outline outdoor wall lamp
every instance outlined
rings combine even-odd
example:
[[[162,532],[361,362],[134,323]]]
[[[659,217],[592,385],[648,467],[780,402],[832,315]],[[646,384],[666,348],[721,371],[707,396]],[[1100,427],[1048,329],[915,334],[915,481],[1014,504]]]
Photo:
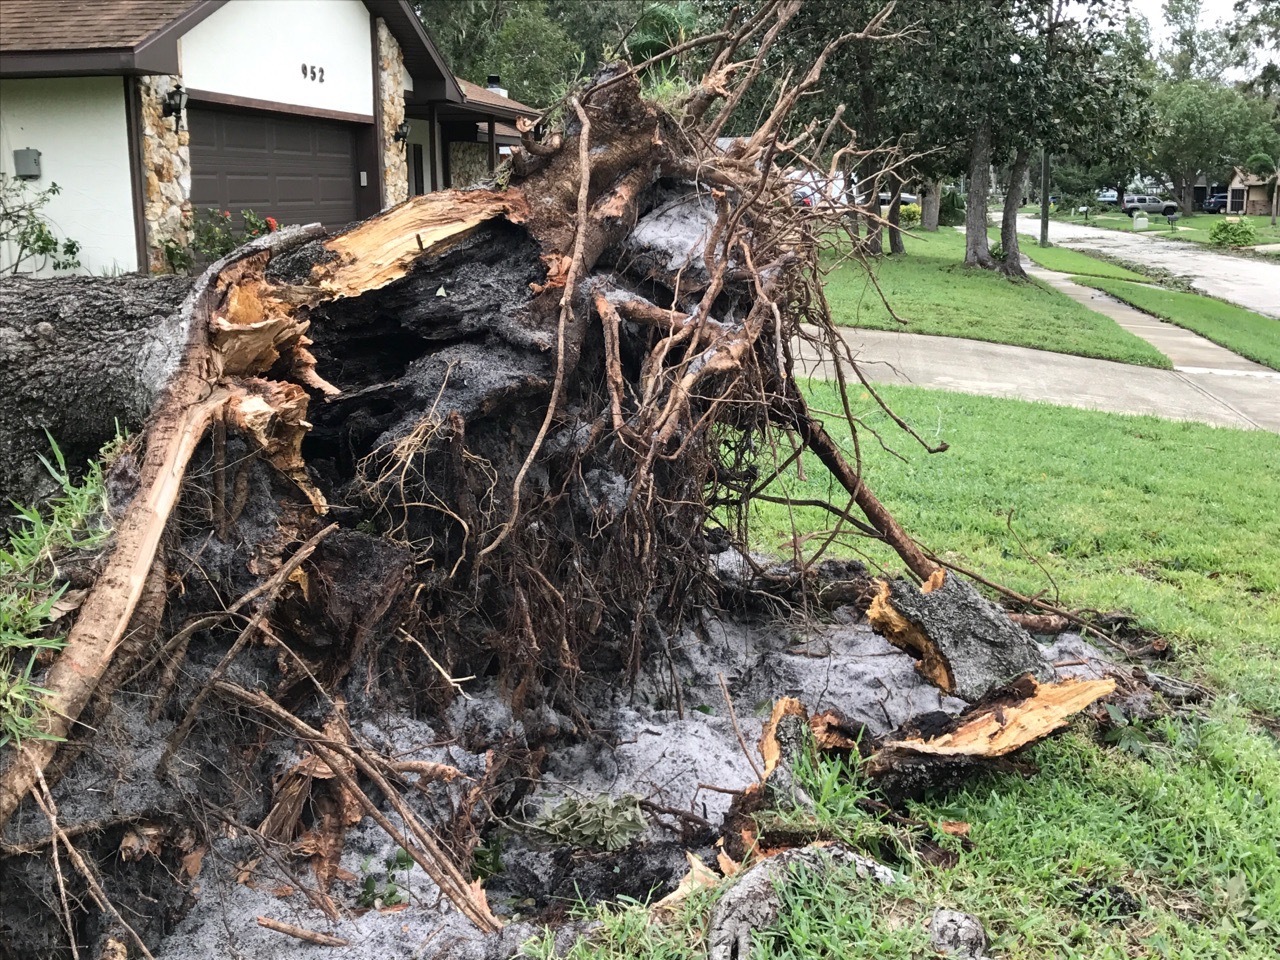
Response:
[[[394,142],[403,144],[406,150],[408,139],[410,132],[410,124],[406,121],[402,121],[397,127],[393,137]]]
[[[162,117],[174,117],[175,133],[179,131],[182,113],[186,110],[189,97],[187,93],[181,84],[175,84],[165,95],[162,105]]]

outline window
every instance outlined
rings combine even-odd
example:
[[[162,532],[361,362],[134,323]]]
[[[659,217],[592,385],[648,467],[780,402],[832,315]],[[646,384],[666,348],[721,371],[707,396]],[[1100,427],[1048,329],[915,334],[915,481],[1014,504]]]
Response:
[[[1232,188],[1230,191],[1230,197],[1228,207],[1229,212],[1234,213],[1241,213],[1244,211],[1246,190],[1241,188]]]

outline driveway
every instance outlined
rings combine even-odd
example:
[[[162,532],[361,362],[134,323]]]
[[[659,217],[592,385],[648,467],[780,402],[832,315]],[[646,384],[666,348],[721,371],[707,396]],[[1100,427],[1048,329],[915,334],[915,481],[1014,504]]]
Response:
[[[1280,318],[1280,264],[1219,253],[1198,244],[1158,238],[1149,234],[1135,234],[1050,220],[1050,241],[1064,247],[1095,251],[1118,258],[1159,268],[1179,276],[1191,278],[1193,287],[1204,293],[1268,316]],[[1038,217],[1022,217],[1022,232],[1038,236],[1039,222]]]
[[[1022,399],[1119,413],[1142,414],[1230,427],[1280,432],[1280,371],[1197,369],[1163,370],[967,339],[861,329],[841,330],[869,380],[943,389],[981,395]],[[818,361],[810,347],[797,341],[798,374],[831,378],[835,371]]]

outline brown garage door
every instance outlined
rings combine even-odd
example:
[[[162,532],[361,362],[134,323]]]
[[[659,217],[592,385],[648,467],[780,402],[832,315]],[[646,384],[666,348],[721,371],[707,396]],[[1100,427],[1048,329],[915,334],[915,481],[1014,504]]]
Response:
[[[239,213],[249,208],[261,216],[273,216],[283,225],[319,222],[332,229],[357,219],[356,198],[355,124],[255,111],[223,109],[192,105],[188,112],[192,174],[192,204],[198,211],[210,206]]]

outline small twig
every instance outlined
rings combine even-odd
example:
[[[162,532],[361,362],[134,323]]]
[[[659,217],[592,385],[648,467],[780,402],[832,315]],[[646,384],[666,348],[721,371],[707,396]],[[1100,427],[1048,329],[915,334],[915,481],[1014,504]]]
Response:
[[[703,829],[714,829],[710,821],[691,812],[659,804],[646,799],[639,799],[639,806],[643,809],[657,814],[668,815],[687,822]]]
[[[267,929],[290,936],[302,941],[321,946],[332,947],[345,947],[350,946],[350,942],[345,939],[313,931],[265,916],[259,916],[255,919],[258,925]]]
[[[401,627],[397,629],[404,639],[414,643],[448,685],[465,699],[469,700],[474,699],[461,687],[463,682],[477,679],[474,675],[456,678],[451,676],[437,660],[433,657],[424,644]]]
[[[314,551],[323,539],[337,528],[337,524],[331,524],[314,535],[256,591],[263,600],[258,611],[243,629],[231,647],[211,672],[201,689],[190,705],[180,724],[171,737],[156,767],[157,776],[163,778],[166,774],[171,757],[187,738],[200,710],[214,686],[221,678],[239,653],[267,619],[267,615],[277,593],[292,574]]]
[[[131,925],[127,923],[106,895],[93,870],[59,825],[57,807],[42,771],[36,770],[36,774],[39,790],[32,786],[31,794],[49,822],[52,833],[61,844],[89,888],[90,893],[99,908],[111,914],[134,941],[142,956],[150,960],[155,960],[145,943]]]
[[[763,782],[765,778],[763,771],[752,756],[739,725],[733,703],[725,680],[722,673],[718,673],[717,677],[726,702],[733,729],[737,738],[743,753],[754,771],[759,782]]]

